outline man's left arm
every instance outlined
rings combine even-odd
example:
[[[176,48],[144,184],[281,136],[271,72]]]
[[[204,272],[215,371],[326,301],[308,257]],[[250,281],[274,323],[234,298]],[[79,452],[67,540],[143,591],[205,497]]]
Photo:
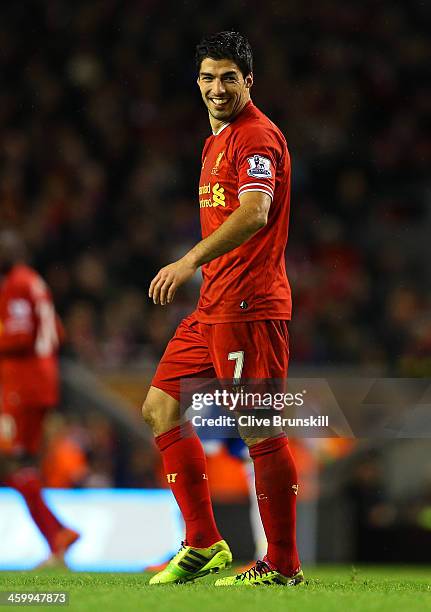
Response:
[[[200,266],[236,248],[244,243],[266,225],[272,197],[261,191],[248,191],[239,196],[240,206],[231,214],[225,222],[210,235],[198,243],[181,259],[161,269],[151,283],[149,291],[149,296],[155,304],[165,305],[172,301],[177,290],[181,285],[192,277]]]

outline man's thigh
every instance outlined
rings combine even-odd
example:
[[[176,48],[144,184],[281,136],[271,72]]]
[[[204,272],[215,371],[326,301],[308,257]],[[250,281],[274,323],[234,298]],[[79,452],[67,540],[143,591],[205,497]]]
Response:
[[[180,402],[180,382],[182,378],[211,378],[216,377],[206,338],[202,337],[200,326],[193,313],[180,323],[174,336],[168,344],[164,354],[159,364],[153,379],[151,385],[160,389]]]
[[[258,321],[201,325],[202,331],[207,340],[211,357],[217,377],[225,379],[237,378],[246,379],[286,379],[288,371],[289,347],[288,322],[283,320],[269,320],[267,321]]]

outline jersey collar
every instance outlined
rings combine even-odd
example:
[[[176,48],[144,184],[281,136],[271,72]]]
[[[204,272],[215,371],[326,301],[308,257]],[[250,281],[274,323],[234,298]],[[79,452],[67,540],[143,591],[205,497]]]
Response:
[[[230,125],[229,121],[228,123],[223,124],[221,128],[216,132],[213,131],[213,135],[216,136],[218,136],[224,129]]]

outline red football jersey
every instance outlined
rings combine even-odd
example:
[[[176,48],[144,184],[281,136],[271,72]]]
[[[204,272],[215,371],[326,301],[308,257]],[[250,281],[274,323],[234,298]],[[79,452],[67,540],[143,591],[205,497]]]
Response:
[[[45,283],[35,271],[24,265],[15,265],[3,280],[0,286],[0,379],[1,407],[7,411],[22,407],[42,406],[49,407],[58,403],[59,393],[59,379],[57,353],[59,345],[59,328],[50,292]]]
[[[202,234],[203,239],[214,232],[232,213],[239,205],[239,196],[248,191],[262,191],[272,198],[267,225],[242,245],[202,266],[203,281],[196,316],[201,323],[214,323],[291,318],[291,294],[285,267],[285,250],[287,242],[290,204],[290,157],[283,133],[250,101],[235,119],[206,140],[202,156],[202,167],[199,188],[199,199]]]

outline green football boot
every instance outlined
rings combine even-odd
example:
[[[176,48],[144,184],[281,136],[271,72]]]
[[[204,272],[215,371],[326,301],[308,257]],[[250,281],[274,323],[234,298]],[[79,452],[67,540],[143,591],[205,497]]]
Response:
[[[176,584],[188,582],[212,573],[217,573],[221,570],[230,568],[232,561],[232,555],[228,545],[224,540],[220,540],[208,548],[195,548],[188,546],[183,542],[179,552],[174,556],[165,569],[161,571],[152,577],[149,582],[150,585]]]
[[[298,571],[294,576],[287,577],[275,570],[271,569],[265,561],[258,560],[253,567],[237,575],[219,579],[215,582],[215,586],[269,586],[273,585],[292,586],[296,586],[304,581],[304,576],[302,570]]]

